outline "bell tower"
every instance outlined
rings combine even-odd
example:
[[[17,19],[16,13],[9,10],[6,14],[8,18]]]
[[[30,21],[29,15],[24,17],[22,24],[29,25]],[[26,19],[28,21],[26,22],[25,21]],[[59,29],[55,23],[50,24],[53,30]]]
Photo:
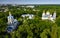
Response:
[[[8,22],[8,24],[12,24],[14,20],[14,18],[9,11]]]

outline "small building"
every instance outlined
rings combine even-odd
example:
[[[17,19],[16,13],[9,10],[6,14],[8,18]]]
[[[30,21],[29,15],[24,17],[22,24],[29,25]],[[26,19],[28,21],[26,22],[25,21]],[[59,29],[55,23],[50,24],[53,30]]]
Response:
[[[15,19],[14,18],[9,11],[9,16],[6,18],[8,18],[8,22],[7,25],[8,23],[7,30],[8,34],[9,33],[13,31],[13,30],[17,28],[18,24],[18,21]]]
[[[49,11],[48,10],[45,14],[45,11],[43,11],[42,16],[42,20],[50,20],[54,22],[54,21],[56,18],[56,11],[54,11],[53,15],[52,13],[51,15]]]
[[[7,12],[8,10],[8,8],[0,8],[0,12]]]
[[[23,14],[22,16],[23,18],[28,17],[27,19],[33,19],[34,15],[32,14]]]
[[[32,5],[27,5],[25,6],[20,6],[23,7],[30,8],[34,8],[36,6]]]
[[[34,8],[36,6],[25,6],[28,8]]]

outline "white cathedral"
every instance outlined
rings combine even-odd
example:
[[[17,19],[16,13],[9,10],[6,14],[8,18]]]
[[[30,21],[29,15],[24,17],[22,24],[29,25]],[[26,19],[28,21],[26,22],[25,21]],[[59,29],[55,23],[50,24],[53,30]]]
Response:
[[[8,19],[8,23],[6,24],[8,24],[7,28],[7,32],[10,33],[11,32],[18,27],[18,21],[15,19],[14,18],[9,11],[9,16],[7,17]]]
[[[45,13],[45,11],[43,11],[42,16],[42,20],[50,20],[54,22],[56,21],[54,21],[56,18],[56,12],[55,10],[53,14],[49,14],[51,13],[48,11]]]
[[[8,19],[8,24],[18,23],[19,22],[15,19],[14,18],[9,11],[9,16],[7,17]]]

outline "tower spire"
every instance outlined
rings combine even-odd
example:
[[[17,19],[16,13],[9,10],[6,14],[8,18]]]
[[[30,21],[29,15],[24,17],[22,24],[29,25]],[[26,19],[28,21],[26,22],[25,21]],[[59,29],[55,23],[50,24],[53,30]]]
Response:
[[[11,16],[11,12],[9,12],[9,16]]]

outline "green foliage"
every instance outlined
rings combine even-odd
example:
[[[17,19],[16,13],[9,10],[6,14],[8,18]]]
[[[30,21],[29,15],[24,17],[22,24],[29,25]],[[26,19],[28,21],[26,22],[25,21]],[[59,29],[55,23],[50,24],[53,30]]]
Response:
[[[60,25],[60,20],[59,22],[60,18],[60,15],[58,18],[57,16],[56,23],[59,27]]]
[[[60,20],[59,22],[60,18],[60,5],[37,5],[33,8],[30,8],[18,6],[11,6],[9,5],[6,7],[10,10],[9,11],[5,12],[0,12],[0,38],[9,38],[9,37],[12,38],[60,38]],[[5,35],[4,33],[7,26],[7,20],[8,12],[10,11],[12,14],[19,22],[20,23],[16,31],[15,29],[14,31],[10,33],[10,35],[6,33]],[[44,12],[49,11],[51,12],[51,15],[56,9],[57,14],[57,18],[55,23],[52,22],[48,20],[41,20],[41,15],[42,17],[43,10],[47,10]],[[35,15],[34,19],[27,19],[27,16],[26,18],[22,18],[21,15],[24,14],[34,14]],[[40,11],[33,11],[33,9],[38,10]],[[1,5],[0,9],[2,7]],[[4,6],[3,5],[3,7],[4,7]],[[24,11],[24,9],[25,9],[25,10]],[[3,36],[4,36],[5,37],[3,37]],[[12,37],[10,37],[10,36],[11,36]]]

